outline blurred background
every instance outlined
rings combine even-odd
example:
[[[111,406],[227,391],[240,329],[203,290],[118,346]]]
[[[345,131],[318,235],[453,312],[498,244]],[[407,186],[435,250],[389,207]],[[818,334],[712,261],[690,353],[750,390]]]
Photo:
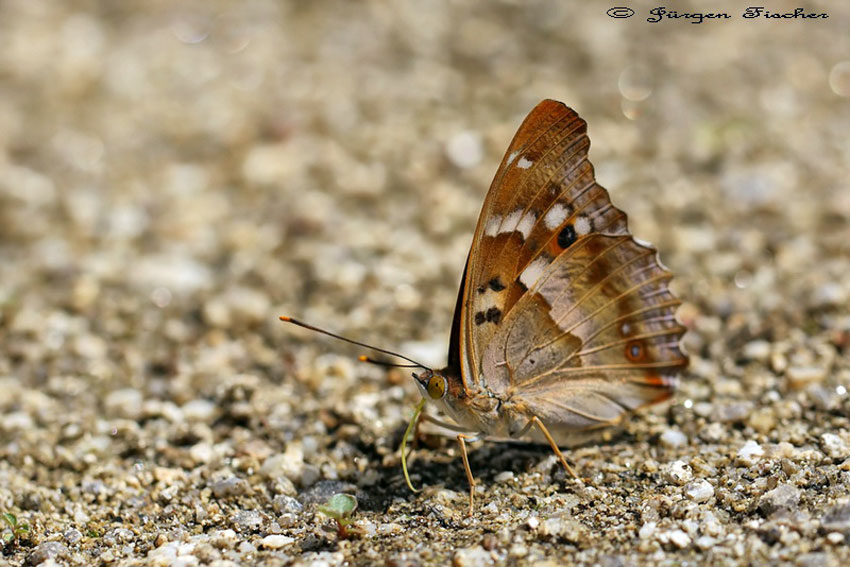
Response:
[[[629,2],[636,15],[622,20],[605,14],[616,2],[517,1],[475,2],[430,1],[50,2],[3,0],[0,4],[0,449],[8,488],[0,487],[1,506],[27,513],[45,536],[103,521],[102,533],[117,529],[103,512],[51,502],[60,486],[79,487],[85,479],[138,476],[153,492],[197,476],[220,480],[260,470],[270,494],[299,495],[320,481],[394,483],[387,497],[406,497],[391,459],[416,392],[406,374],[355,363],[361,351],[278,323],[277,315],[288,314],[438,365],[443,364],[457,288],[481,204],[502,154],[525,114],[543,97],[563,101],[587,120],[598,179],[629,217],[633,234],[658,246],[663,262],[675,273],[693,366],[684,389],[686,427],[696,432],[717,415],[740,426],[730,443],[750,434],[777,443],[778,399],[803,389],[801,406],[846,407],[850,329],[850,190],[850,6],[834,2],[770,2],[769,11],[827,13],[828,19],[742,19],[747,2],[675,2],[678,12],[727,11],[733,18],[694,24],[683,18],[646,22],[652,2]],[[118,488],[107,482],[96,502],[125,502]],[[450,474],[462,493],[462,469],[439,464],[433,474]],[[174,469],[179,480],[148,476],[157,466]],[[149,514],[171,530],[154,497]],[[72,539],[64,540],[72,556],[88,548]],[[118,558],[147,552],[143,544]]]

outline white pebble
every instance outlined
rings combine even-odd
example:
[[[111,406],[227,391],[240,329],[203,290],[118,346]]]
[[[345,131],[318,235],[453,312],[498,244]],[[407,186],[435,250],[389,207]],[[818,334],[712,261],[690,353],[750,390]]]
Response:
[[[693,477],[693,476],[690,466],[680,460],[664,465],[661,470],[663,479],[669,483],[682,486],[689,482]]]
[[[813,366],[792,366],[787,369],[786,374],[790,384],[794,388],[801,389],[813,384],[822,382],[826,377],[828,372],[826,367],[811,365]]]
[[[181,407],[184,417],[187,421],[198,422],[205,422],[212,419],[216,410],[216,405],[211,401],[203,399],[196,399],[188,402]]]
[[[771,351],[771,346],[769,342],[764,340],[755,340],[744,345],[742,352],[743,356],[747,359],[762,362],[768,361]]]
[[[764,456],[764,450],[755,440],[748,440],[739,450],[737,454],[737,459],[741,464],[749,466],[754,464]]]
[[[700,536],[695,542],[697,546],[702,550],[707,550],[712,548],[716,545],[716,541],[713,537],[707,536]]]
[[[688,547],[691,543],[691,539],[685,531],[679,529],[658,533],[657,539],[662,543],[671,544],[681,549]]]
[[[31,416],[24,412],[19,411],[15,412],[11,412],[3,416],[0,422],[0,427],[4,431],[24,431],[31,430],[34,426],[34,422]]]
[[[689,484],[685,488],[685,493],[690,499],[696,502],[704,502],[710,499],[714,494],[713,486],[707,481],[703,479],[699,479]]]
[[[205,464],[210,462],[214,458],[215,454],[214,448],[210,443],[202,441],[192,446],[189,451],[189,455],[195,464]]]
[[[511,471],[503,471],[494,476],[494,480],[500,483],[509,481],[514,478],[514,473]]]
[[[295,541],[295,538],[277,534],[278,535],[269,535],[260,540],[259,545],[262,547],[269,549],[279,549],[285,546],[289,545]]]
[[[666,429],[661,435],[659,440],[662,445],[669,448],[674,448],[681,447],[687,444],[688,438],[685,434],[678,430],[674,429]]]
[[[648,539],[654,535],[656,531],[657,523],[655,522],[646,522],[639,530],[638,535],[640,539]]]
[[[455,552],[453,559],[453,565],[457,567],[476,567],[494,565],[494,560],[490,553],[480,546],[470,547],[471,548],[460,549]]]
[[[821,435],[821,446],[824,451],[830,458],[837,459],[844,459],[850,456],[850,446],[845,439],[838,435],[833,433],[825,433]]]

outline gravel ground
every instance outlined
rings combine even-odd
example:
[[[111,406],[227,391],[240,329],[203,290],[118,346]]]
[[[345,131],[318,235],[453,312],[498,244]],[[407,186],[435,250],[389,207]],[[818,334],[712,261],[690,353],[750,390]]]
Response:
[[[612,19],[603,2],[274,2],[38,2],[0,1],[0,509],[30,529],[4,530],[0,563],[12,565],[393,565],[682,565],[847,565],[850,534],[850,189],[850,7],[836,2],[806,2],[807,12],[828,12],[828,20],[741,19],[746,3],[719,2],[732,20],[645,22],[650,3],[629,3],[639,11],[632,19]],[[398,446],[417,394],[407,372],[357,363],[360,350],[279,323],[284,313],[442,365],[459,278],[481,202],[501,156],[523,115],[545,97],[563,100],[588,119],[598,177],[629,216],[633,233],[656,244],[676,278],[692,365],[673,404],[636,417],[611,441],[567,453],[586,483],[569,481],[547,447],[476,442],[469,457],[478,482],[475,515],[467,517],[465,475],[453,441],[427,434],[415,450],[411,473],[423,492],[409,493],[401,476]],[[344,540],[317,507],[338,491],[354,494],[359,503],[351,536]]]

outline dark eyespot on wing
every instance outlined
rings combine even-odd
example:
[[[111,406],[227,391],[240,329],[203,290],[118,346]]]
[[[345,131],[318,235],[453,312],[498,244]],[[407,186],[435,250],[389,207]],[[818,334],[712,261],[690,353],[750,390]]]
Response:
[[[492,278],[488,284],[491,290],[496,291],[494,292],[499,292],[505,289],[506,287],[501,281],[497,275],[496,277]]]
[[[486,320],[494,323],[498,323],[501,319],[502,312],[496,307],[491,307],[486,314]]]
[[[562,229],[558,235],[557,242],[559,247],[565,249],[572,245],[576,241],[577,237],[575,228],[572,224],[568,224]]]

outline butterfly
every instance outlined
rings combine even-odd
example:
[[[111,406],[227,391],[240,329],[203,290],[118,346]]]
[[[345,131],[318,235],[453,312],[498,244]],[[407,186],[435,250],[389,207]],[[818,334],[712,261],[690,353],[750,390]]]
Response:
[[[375,349],[404,359],[425,370],[412,375],[423,396],[405,435],[405,442],[427,399],[453,420],[453,424],[422,416],[456,431],[470,488],[470,515],[473,509],[475,483],[468,461],[466,442],[481,437],[504,439],[527,438],[550,445],[567,472],[576,476],[560,449],[589,441],[636,409],[671,398],[688,360],[679,343],[686,329],[676,321],[675,312],[681,301],[668,289],[672,274],[659,262],[655,248],[634,238],[628,230],[626,214],[612,204],[607,191],[597,183],[588,157],[589,141],[586,122],[562,102],[543,100],[528,114],[508,147],[483,204],[461,282],[451,330],[447,366],[439,371],[387,350]],[[369,347],[286,316],[281,319],[363,346]],[[409,483],[403,441],[402,455],[405,477]]]

